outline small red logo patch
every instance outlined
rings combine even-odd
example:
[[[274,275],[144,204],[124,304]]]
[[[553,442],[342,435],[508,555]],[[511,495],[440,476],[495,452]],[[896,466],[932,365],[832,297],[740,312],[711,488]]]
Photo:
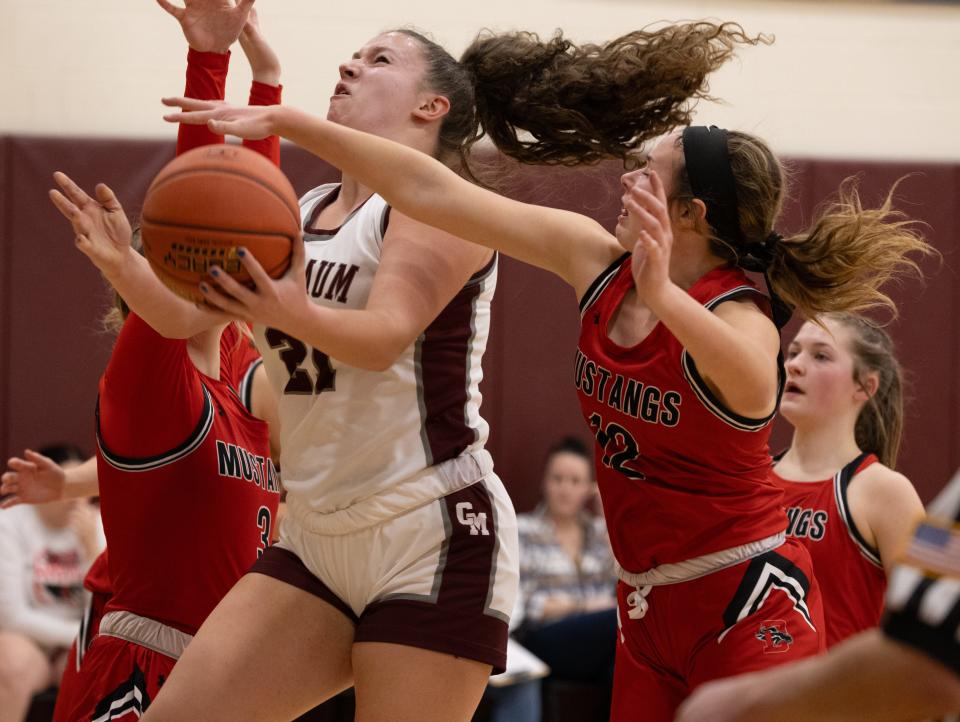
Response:
[[[781,620],[764,620],[754,636],[763,643],[763,650],[764,654],[774,654],[783,653],[788,651],[793,642],[793,637],[788,633],[785,621]]]

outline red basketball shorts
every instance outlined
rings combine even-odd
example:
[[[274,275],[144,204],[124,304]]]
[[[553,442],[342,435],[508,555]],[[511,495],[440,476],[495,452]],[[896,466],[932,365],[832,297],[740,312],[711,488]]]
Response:
[[[618,587],[618,638],[611,720],[618,722],[673,720],[677,707],[692,690],[707,681],[792,662],[825,650],[825,640],[822,603],[807,549],[790,538],[782,546],[735,565],[689,581],[653,587],[645,597],[648,607],[643,618],[631,619],[628,612],[636,607],[627,601],[635,589],[621,582]]]

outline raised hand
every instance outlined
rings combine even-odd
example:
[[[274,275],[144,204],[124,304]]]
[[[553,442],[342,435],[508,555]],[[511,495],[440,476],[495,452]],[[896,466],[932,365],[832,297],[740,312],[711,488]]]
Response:
[[[627,187],[622,201],[627,215],[625,227],[629,235],[636,239],[631,261],[633,275],[639,296],[648,299],[661,291],[670,283],[669,270],[673,238],[668,203],[662,182],[656,172],[649,171],[649,190],[638,182]]]
[[[76,245],[108,278],[119,270],[131,250],[132,231],[128,218],[112,190],[102,183],[95,187],[95,198],[91,197],[62,172],[56,172],[53,177],[61,190],[50,189],[49,197],[58,210],[69,220],[76,235]]]
[[[241,34],[253,6],[255,0],[238,0],[235,6],[233,0],[184,0],[185,7],[178,7],[166,0],[157,0],[158,4],[179,22],[185,37],[191,48],[201,52],[210,52],[225,53]]]
[[[29,449],[25,451],[24,458],[14,457],[8,460],[8,469],[0,478],[0,496],[6,496],[0,504],[0,508],[5,509],[22,503],[39,504],[61,500],[64,495],[66,477],[64,469],[47,457]]]
[[[253,80],[267,85],[276,86],[280,84],[281,68],[279,58],[261,33],[256,9],[252,8],[239,38],[240,45],[250,64]]]
[[[178,97],[161,99],[164,105],[181,108],[183,112],[170,113],[163,116],[164,120],[174,123],[199,124],[207,124],[211,132],[222,135],[234,135],[245,139],[256,140],[275,134],[274,123],[274,110],[281,106],[235,106],[219,101],[207,101]]]

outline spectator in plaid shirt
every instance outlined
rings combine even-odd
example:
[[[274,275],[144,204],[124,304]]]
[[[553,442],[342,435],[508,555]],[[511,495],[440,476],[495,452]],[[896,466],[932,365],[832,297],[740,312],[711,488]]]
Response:
[[[521,597],[524,601],[523,624],[517,634],[519,641],[552,668],[551,678],[580,681],[609,681],[614,658],[616,619],[616,579],[613,559],[603,518],[589,510],[596,493],[589,450],[583,443],[572,437],[560,441],[548,452],[543,479],[543,500],[533,513],[518,515]]]

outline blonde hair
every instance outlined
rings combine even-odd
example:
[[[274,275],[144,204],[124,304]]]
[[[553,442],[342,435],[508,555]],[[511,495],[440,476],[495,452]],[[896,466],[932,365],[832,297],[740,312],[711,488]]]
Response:
[[[901,444],[904,424],[904,382],[902,368],[896,356],[893,340],[880,325],[862,315],[851,313],[829,313],[817,318],[818,323],[827,320],[840,324],[850,332],[850,344],[848,350],[853,358],[853,379],[866,391],[868,374],[876,374],[878,381],[877,388],[860,411],[855,424],[855,438],[859,449],[875,454],[883,464],[891,468],[895,467]]]

